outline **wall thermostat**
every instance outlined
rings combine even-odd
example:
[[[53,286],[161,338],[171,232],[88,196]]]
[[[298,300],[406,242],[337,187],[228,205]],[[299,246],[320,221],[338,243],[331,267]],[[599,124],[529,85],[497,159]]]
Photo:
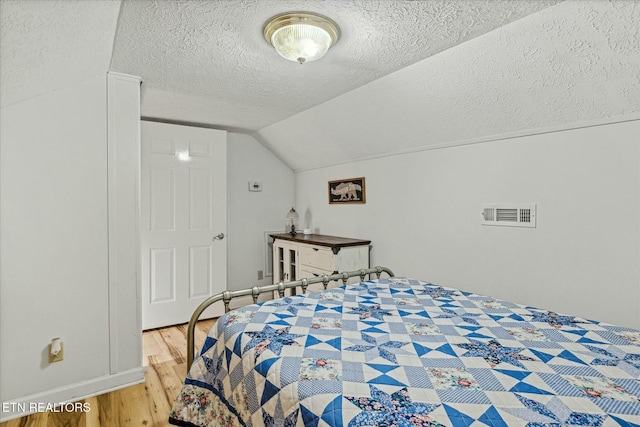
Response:
[[[262,184],[261,182],[251,181],[249,183],[249,191],[259,192],[262,191]]]

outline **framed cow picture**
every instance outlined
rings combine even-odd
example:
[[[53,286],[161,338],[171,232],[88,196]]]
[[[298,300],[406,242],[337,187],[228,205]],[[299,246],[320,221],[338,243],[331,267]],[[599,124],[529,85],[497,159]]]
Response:
[[[328,184],[328,188],[329,204],[353,204],[355,203],[362,204],[366,203],[365,179],[363,176],[358,178],[353,178],[329,181]]]

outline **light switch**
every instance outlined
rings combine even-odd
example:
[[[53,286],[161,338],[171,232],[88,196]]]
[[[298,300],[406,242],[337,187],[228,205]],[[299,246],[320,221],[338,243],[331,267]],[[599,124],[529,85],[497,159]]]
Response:
[[[254,181],[250,181],[249,184],[249,191],[259,192],[262,191],[262,183],[260,182]]]

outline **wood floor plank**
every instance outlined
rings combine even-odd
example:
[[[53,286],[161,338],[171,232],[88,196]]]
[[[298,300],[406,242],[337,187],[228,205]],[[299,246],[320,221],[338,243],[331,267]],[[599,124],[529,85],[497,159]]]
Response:
[[[118,419],[119,425],[123,427],[144,426],[162,426],[169,425],[165,416],[162,424],[157,424],[157,417],[155,413],[155,404],[152,397],[148,393],[149,384],[146,383],[124,389],[116,396],[118,411]],[[155,379],[147,374],[144,378],[152,383]]]
[[[177,366],[184,366],[184,363],[179,364],[173,363],[165,363],[159,364],[153,363],[151,366],[150,375],[155,375],[158,377],[157,381],[149,382],[149,387],[153,386],[155,388],[151,390],[153,395],[154,391],[158,399],[160,399],[160,392],[164,397],[165,401],[172,405],[175,399],[179,393],[183,383],[185,375],[179,376],[174,368]],[[161,384],[162,388],[155,387],[156,384]]]
[[[118,409],[115,403],[115,394],[118,392],[113,392],[111,393],[104,394],[96,397],[97,406],[94,410],[93,406],[91,410],[97,412],[98,416],[99,426],[105,426],[117,423],[118,417]]]
[[[175,399],[179,392],[186,375],[186,325],[178,325],[170,327],[143,332],[143,349],[144,359],[143,366],[148,366],[148,370],[145,374],[145,383],[128,387],[80,401],[89,405],[90,412],[46,412],[36,413],[6,422],[0,423],[0,427],[168,427],[168,415]],[[196,347],[201,346],[208,332],[215,322],[215,318],[198,322],[196,326]]]
[[[149,344],[149,350],[144,352],[145,366],[149,366],[149,358],[153,357],[157,363],[164,363],[172,361],[173,357],[159,331],[157,330],[144,332],[144,335],[148,337],[146,343]]]
[[[0,424],[0,426],[5,427],[46,427],[49,415],[49,413],[44,412],[42,413],[38,413],[25,417],[20,418],[7,422]]]
[[[148,357],[152,355],[157,356],[162,353],[162,348],[158,343],[156,339],[157,331],[145,331],[143,334],[143,350],[144,354],[143,361],[143,366],[148,366]],[[166,357],[170,357],[169,355]]]
[[[151,370],[147,373],[150,380],[146,385],[147,403],[148,410],[153,422],[152,426],[161,426],[167,424],[168,415],[179,390],[174,387],[176,382],[182,383],[183,378],[179,379],[174,376],[167,376],[168,366],[174,365],[171,362],[157,365],[151,365]]]
[[[176,328],[173,328],[160,331],[160,336],[164,344],[172,358],[176,363],[183,363],[186,359],[186,335]]]
[[[77,412],[73,411],[69,412],[65,411],[50,413],[49,418],[48,426],[55,427],[86,427],[86,420],[83,412]]]
[[[183,364],[177,364],[173,366],[173,370],[175,375],[179,378],[185,379],[184,378],[186,377],[187,373],[187,367],[186,363],[181,363]]]
[[[97,397],[92,397],[84,400],[84,402],[88,404],[91,410],[85,414],[86,420],[86,427],[100,427],[100,422],[98,406],[98,401]]]

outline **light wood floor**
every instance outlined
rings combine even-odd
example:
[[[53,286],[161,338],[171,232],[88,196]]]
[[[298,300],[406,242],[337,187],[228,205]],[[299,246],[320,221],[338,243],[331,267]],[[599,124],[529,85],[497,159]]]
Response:
[[[90,405],[90,412],[80,412],[60,413],[46,412],[34,414],[6,422],[0,423],[0,427],[162,427],[169,426],[168,417],[172,404],[180,389],[186,375],[186,324],[172,327],[143,332],[143,343],[144,365],[149,368],[145,376],[145,383],[129,387],[81,401]],[[196,328],[196,347],[201,344],[215,320],[204,320],[199,322]]]

